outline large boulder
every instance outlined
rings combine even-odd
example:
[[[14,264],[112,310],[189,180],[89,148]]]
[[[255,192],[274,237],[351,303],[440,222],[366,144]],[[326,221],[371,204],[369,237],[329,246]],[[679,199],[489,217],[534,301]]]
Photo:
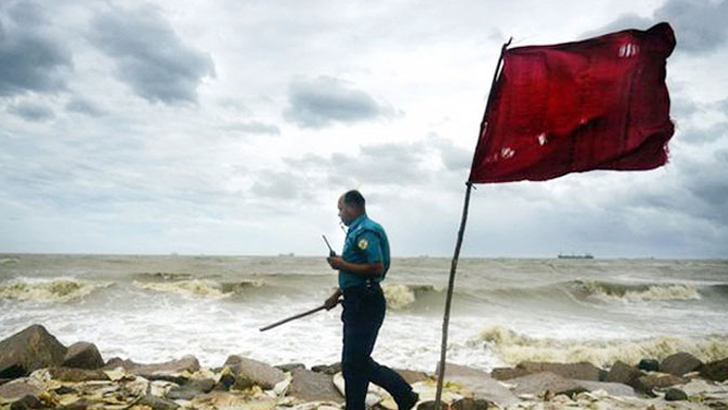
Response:
[[[531,374],[546,372],[553,373],[568,379],[573,379],[593,381],[599,381],[603,379],[600,375],[603,371],[599,368],[588,362],[572,363],[560,363],[538,362],[523,362],[517,365],[516,369],[521,369]]]
[[[669,356],[660,363],[660,372],[669,373],[678,376],[683,376],[684,374],[699,370],[704,365],[701,361],[688,353],[682,352]]]
[[[494,379],[487,373],[483,371],[456,364],[447,363],[445,369],[445,380],[457,383],[469,390],[473,393],[473,399],[498,403],[502,406],[506,406],[517,403],[519,400],[514,394]]]
[[[716,381],[721,382],[728,380],[728,358],[726,358],[721,360],[713,362],[707,364],[701,369],[700,374],[704,378]]]
[[[549,372],[542,372],[509,380],[509,384],[515,385],[513,392],[517,395],[536,395],[541,394],[547,391],[556,395],[563,394],[571,396],[588,390],[577,381],[564,378],[556,374]]]
[[[236,377],[235,387],[240,388],[246,388],[255,385],[259,386],[265,390],[273,389],[274,386],[286,379],[285,373],[278,369],[265,363],[250,359],[237,356],[230,356],[225,363],[233,372]]]
[[[63,367],[86,369],[92,370],[100,368],[104,366],[103,358],[95,345],[87,342],[77,342],[69,347],[62,364]]]
[[[295,369],[291,372],[292,380],[287,392],[287,396],[291,396],[303,401],[328,401],[340,403],[345,401],[334,385],[331,376],[326,374],[318,373],[304,369]]]
[[[67,349],[41,325],[33,325],[0,342],[0,378],[15,378],[25,376],[38,369],[60,365],[64,359]]]
[[[426,373],[422,372],[407,370],[397,369],[393,370],[398,373],[408,384],[412,384],[418,382],[419,382],[431,379]]]
[[[609,371],[606,376],[606,381],[611,382],[620,383],[632,386],[636,380],[644,374],[640,370],[621,361],[616,361]]]

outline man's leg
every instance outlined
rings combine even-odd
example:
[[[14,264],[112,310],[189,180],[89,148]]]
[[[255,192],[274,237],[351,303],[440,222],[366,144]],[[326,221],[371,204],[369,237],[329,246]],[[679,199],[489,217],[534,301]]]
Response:
[[[345,294],[344,309],[342,317],[344,323],[342,361],[342,370],[345,381],[346,410],[365,410],[365,400],[370,378],[371,364],[371,355],[381,322],[369,309],[368,301],[364,294]]]

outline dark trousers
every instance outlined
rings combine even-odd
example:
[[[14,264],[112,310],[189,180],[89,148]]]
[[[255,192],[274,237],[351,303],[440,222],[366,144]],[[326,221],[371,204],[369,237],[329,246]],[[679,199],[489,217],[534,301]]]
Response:
[[[374,347],[378,333],[384,319],[386,310],[386,302],[379,284],[372,283],[366,285],[345,289],[342,315],[343,332],[342,370],[345,381],[346,410],[365,410],[365,400],[369,382],[379,385],[391,394],[400,408],[411,396],[412,388],[400,375],[389,368],[376,363],[370,356]]]

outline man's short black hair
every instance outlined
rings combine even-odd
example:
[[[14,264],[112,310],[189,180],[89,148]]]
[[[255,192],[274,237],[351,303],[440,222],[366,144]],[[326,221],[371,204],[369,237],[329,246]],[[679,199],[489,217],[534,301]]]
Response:
[[[349,205],[354,206],[362,210],[366,209],[365,208],[365,200],[361,193],[357,190],[350,190],[343,195],[343,199],[345,204]]]

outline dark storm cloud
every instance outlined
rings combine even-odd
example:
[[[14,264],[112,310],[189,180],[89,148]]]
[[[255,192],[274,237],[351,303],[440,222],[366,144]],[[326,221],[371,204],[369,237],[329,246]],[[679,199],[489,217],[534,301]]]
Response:
[[[389,117],[392,113],[392,109],[378,103],[366,92],[348,87],[340,80],[329,77],[320,77],[313,80],[296,80],[289,86],[289,107],[283,112],[286,119],[302,127],[309,128],[323,128],[335,122],[350,123],[375,119],[381,117]]]
[[[46,18],[41,9],[33,3],[25,2],[12,3],[7,9],[0,8],[0,96],[10,96],[22,94],[28,91],[45,92],[56,92],[66,89],[66,75],[72,67],[72,59],[70,51],[56,38],[45,30]],[[3,24],[3,14],[5,14],[7,24]]]
[[[197,88],[204,77],[215,76],[214,64],[210,56],[185,45],[177,34],[156,8],[148,6],[135,9],[124,9],[118,8],[96,15],[92,22],[91,39],[104,53],[113,58],[116,65],[118,78],[130,86],[137,95],[151,102],[160,101],[166,103],[197,102]]]
[[[23,118],[28,121],[36,122],[50,120],[56,117],[53,110],[46,106],[38,103],[28,102],[22,102],[8,106],[8,111]]]
[[[585,33],[582,37],[587,37],[627,29],[647,29],[658,22],[666,21],[673,27],[677,40],[677,51],[698,54],[711,52],[728,42],[728,25],[724,22],[728,14],[728,1],[715,2],[707,0],[690,1],[686,0],[668,0],[664,5],[655,11],[652,18],[644,18],[632,13],[620,15],[616,20],[597,30]]]

